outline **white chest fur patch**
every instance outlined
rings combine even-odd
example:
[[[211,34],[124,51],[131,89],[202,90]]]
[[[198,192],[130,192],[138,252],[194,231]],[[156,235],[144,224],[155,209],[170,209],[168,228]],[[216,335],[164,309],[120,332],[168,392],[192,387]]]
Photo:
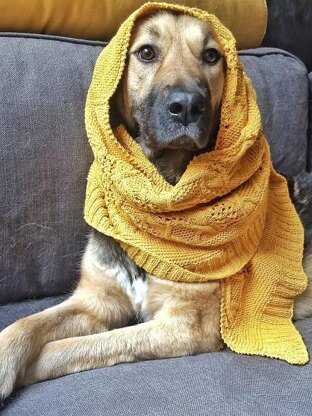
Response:
[[[146,311],[146,298],[148,286],[148,281],[146,278],[145,282],[143,279],[139,278],[134,279],[132,283],[130,281],[126,273],[125,273],[120,269],[116,267],[116,281],[124,290],[127,294],[131,300],[132,304],[137,316],[142,318],[144,321],[148,319]]]
[[[116,281],[116,282],[123,290],[129,297],[133,306],[135,312],[138,318],[145,321],[150,319],[147,314],[146,309],[146,300],[148,285],[148,279],[144,280],[139,277],[133,279],[132,284],[128,274],[121,268],[117,265],[113,267],[108,266],[97,261],[97,260],[92,251],[87,249],[84,255],[83,261],[90,274],[95,273],[95,275],[98,275],[98,271],[104,272],[105,276]]]

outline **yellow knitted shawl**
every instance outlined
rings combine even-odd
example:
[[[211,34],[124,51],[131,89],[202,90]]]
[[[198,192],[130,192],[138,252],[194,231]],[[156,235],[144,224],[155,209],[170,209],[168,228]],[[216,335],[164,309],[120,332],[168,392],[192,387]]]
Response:
[[[294,364],[305,364],[308,360],[308,354],[302,338],[291,321],[293,310],[293,298],[305,289],[307,281],[302,268],[303,230],[300,221],[290,200],[285,179],[273,170],[268,145],[261,130],[261,123],[254,90],[239,61],[233,36],[214,16],[200,10],[160,3],[147,3],[131,15],[121,26],[118,32],[97,60],[86,104],[86,128],[95,159],[89,172],[86,195],[85,218],[88,224],[99,231],[117,240],[132,259],[149,273],[163,279],[184,282],[204,282],[219,279],[221,291],[221,337],[231,349],[239,353],[256,354],[282,359]],[[159,9],[171,10],[188,14],[212,25],[225,53],[227,68],[220,127],[215,150],[195,157],[189,164],[177,185],[170,185],[144,155],[140,147],[129,135],[124,127],[120,126],[113,131],[109,122],[110,101],[120,81],[125,65],[131,32],[137,18]]]

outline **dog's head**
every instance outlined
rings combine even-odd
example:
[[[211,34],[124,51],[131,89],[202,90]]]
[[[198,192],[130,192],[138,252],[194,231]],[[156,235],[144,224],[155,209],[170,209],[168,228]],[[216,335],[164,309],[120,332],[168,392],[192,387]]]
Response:
[[[147,155],[165,149],[175,149],[196,153],[202,152],[213,147],[216,133],[219,123],[220,106],[222,98],[225,74],[225,61],[223,57],[223,52],[212,29],[207,24],[188,15],[165,12],[161,12],[137,23],[130,44],[128,60],[124,74],[117,93],[117,101],[120,112],[125,122]]]

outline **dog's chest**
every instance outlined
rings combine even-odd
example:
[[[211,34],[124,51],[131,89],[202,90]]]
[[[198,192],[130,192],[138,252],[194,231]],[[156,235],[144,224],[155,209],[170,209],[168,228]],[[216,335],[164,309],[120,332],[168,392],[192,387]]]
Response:
[[[116,275],[116,281],[122,288],[126,292],[130,299],[137,317],[139,320],[146,321],[151,320],[147,312],[146,305],[148,286],[148,280],[141,277],[134,277],[133,279],[129,279],[129,276],[121,270],[119,269]]]

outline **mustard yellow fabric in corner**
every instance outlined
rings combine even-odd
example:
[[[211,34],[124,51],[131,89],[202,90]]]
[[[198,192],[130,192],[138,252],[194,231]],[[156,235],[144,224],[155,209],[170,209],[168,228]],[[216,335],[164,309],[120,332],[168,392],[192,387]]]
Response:
[[[165,4],[148,3],[132,14],[122,25],[117,34],[97,60],[86,104],[86,129],[95,158],[88,177],[85,208],[85,220],[95,229],[118,240],[129,256],[149,273],[163,279],[187,282],[202,282],[219,279],[221,289],[221,334],[226,344],[236,353],[255,354],[282,359],[293,364],[305,364],[308,360],[308,353],[302,338],[292,322],[293,298],[305,289],[307,280],[302,268],[303,244],[303,228],[288,195],[286,180],[275,172],[272,166],[268,144],[261,130],[261,123],[254,90],[239,61],[233,36],[216,17],[201,10]],[[168,184],[153,165],[146,159],[140,147],[128,134],[123,125],[113,131],[109,121],[110,101],[121,79],[125,64],[132,29],[137,19],[159,9],[186,13],[212,25],[225,53],[227,68],[219,131],[215,150],[195,157],[175,186]]]
[[[23,0],[0,0],[0,31],[41,33],[85,39],[109,41],[117,31],[121,23],[134,11],[146,1],[144,0]],[[179,3],[193,7],[199,7],[216,15],[234,34],[239,49],[256,47],[260,45],[264,37],[267,23],[267,9],[265,0],[170,0],[169,3]]]

